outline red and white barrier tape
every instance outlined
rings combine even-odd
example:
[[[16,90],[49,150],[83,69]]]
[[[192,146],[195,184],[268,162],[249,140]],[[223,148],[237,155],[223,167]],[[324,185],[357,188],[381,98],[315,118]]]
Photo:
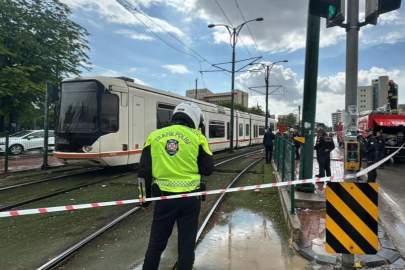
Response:
[[[345,175],[341,176],[336,176],[299,180],[291,181],[248,186],[214,190],[167,196],[156,197],[144,199],[136,199],[117,201],[95,203],[63,206],[32,209],[31,209],[0,212],[0,217],[8,217],[25,215],[46,213],[68,211],[91,208],[96,208],[106,206],[111,206],[127,204],[141,203],[151,201],[155,201],[190,197],[219,194],[242,191],[288,186],[301,184],[325,182],[342,182],[347,179],[351,179],[365,174],[379,166],[397,153],[405,144],[404,144],[395,152],[380,161],[356,174]]]

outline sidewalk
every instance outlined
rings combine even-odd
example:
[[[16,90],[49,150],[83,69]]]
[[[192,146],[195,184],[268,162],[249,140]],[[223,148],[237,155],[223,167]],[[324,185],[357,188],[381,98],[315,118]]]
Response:
[[[341,254],[330,254],[326,252],[325,247],[326,223],[326,203],[324,183],[316,184],[316,189],[314,193],[295,192],[295,202],[297,209],[297,216],[301,224],[300,226],[302,239],[292,243],[296,251],[309,260],[314,262],[315,268],[317,264],[324,265],[338,265],[341,257]],[[355,261],[357,263],[357,268],[363,269],[382,266],[388,267],[383,269],[405,269],[405,261],[399,254],[381,225],[379,224],[378,232],[379,244],[379,250],[377,255],[355,255]],[[336,147],[331,153],[331,170],[332,176],[344,175],[343,164],[343,149]],[[319,173],[318,164],[314,155],[313,177]],[[296,169],[299,170],[299,160],[296,164]]]

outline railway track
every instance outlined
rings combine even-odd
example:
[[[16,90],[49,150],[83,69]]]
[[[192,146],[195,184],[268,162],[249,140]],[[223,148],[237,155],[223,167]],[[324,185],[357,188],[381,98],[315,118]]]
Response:
[[[133,214],[137,212],[141,208],[140,206],[136,206],[122,215],[87,237],[69,248],[38,268],[36,269],[41,270],[55,269],[64,264],[73,254],[105,232],[110,229],[121,221]],[[204,230],[204,229],[215,210],[221,202],[225,194],[222,194],[213,207],[204,221],[197,235],[198,240]],[[256,150],[254,151],[234,156],[225,160],[218,162],[213,166],[217,167],[227,163],[239,158],[248,156],[259,152],[262,150]],[[247,166],[232,180],[228,187],[232,186],[247,170],[259,162],[262,159],[258,159]]]

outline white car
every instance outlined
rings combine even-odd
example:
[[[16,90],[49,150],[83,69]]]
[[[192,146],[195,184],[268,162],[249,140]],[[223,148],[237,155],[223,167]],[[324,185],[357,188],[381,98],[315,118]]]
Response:
[[[9,152],[13,155],[18,155],[27,150],[39,149],[43,149],[44,145],[44,137],[45,133],[44,130],[26,130],[10,135],[9,138]],[[54,150],[54,133],[51,129],[48,132],[48,150]],[[6,139],[4,138],[0,138],[0,153],[5,153],[5,147]]]

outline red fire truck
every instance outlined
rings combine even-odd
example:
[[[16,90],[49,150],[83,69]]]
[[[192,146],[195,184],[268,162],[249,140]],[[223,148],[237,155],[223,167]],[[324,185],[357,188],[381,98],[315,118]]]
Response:
[[[385,141],[386,156],[395,151],[404,144],[405,122],[405,115],[374,114],[369,114],[358,118],[358,128],[363,131],[363,134],[366,134],[365,130],[370,127],[374,129],[374,135],[376,135],[377,131],[381,131]],[[405,149],[402,149],[393,157],[395,162],[405,161]]]

